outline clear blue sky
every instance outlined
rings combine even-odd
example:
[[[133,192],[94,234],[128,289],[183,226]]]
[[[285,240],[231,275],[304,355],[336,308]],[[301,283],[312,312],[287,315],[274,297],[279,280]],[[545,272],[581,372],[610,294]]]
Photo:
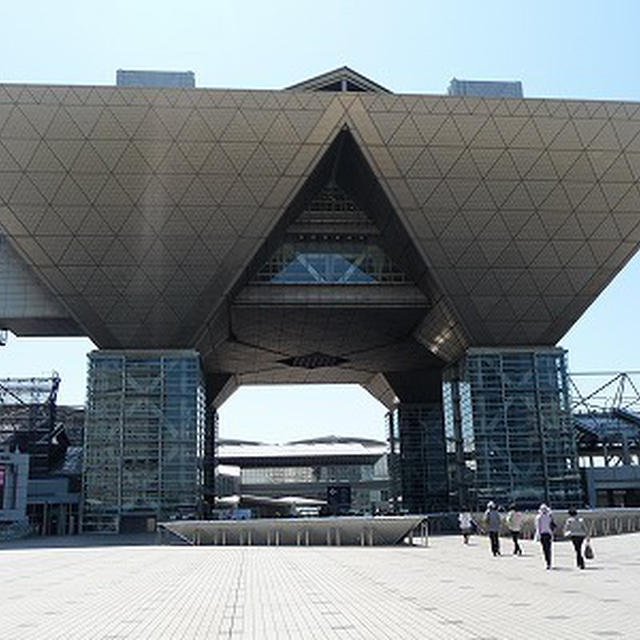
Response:
[[[529,2],[353,1],[194,1],[172,2],[137,0],[103,2],[33,0],[0,3],[0,82],[88,84],[114,84],[116,68],[194,70],[199,86],[246,88],[280,88],[345,63],[395,92],[444,93],[451,78],[476,79],[520,79],[528,97],[602,98],[640,100],[640,3],[634,0]],[[221,410],[223,435],[276,441],[344,431],[382,437],[384,409],[359,388],[294,388],[240,389]],[[559,344],[570,350],[570,368],[575,371],[640,369],[640,339],[638,330],[640,257],[634,259]],[[84,399],[87,341],[13,340],[0,353],[0,376],[36,375],[56,369],[62,376],[61,401],[80,404]]]

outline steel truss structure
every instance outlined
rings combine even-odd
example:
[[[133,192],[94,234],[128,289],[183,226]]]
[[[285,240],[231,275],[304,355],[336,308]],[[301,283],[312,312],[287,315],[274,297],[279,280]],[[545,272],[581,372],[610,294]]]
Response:
[[[622,372],[614,374],[606,371],[605,373],[575,373],[570,376],[572,396],[572,407],[577,436],[578,454],[588,466],[603,466],[607,467],[640,465],[640,372]]]
[[[0,446],[4,445],[30,454],[29,477],[41,477],[47,474],[51,465],[51,445],[56,425],[57,407],[57,395],[60,383],[60,377],[54,372],[51,377],[0,379]]]

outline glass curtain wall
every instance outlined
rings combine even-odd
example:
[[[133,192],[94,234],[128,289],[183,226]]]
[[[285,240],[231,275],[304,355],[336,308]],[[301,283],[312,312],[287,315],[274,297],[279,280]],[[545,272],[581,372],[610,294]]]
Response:
[[[462,361],[445,372],[443,393],[451,508],[483,508],[489,499],[504,505],[514,500],[522,507],[533,507],[544,501],[556,507],[580,505],[581,497],[576,445],[569,407],[565,350],[557,348],[521,350],[470,349]]]
[[[198,354],[190,351],[168,352],[98,352],[90,354],[87,410],[85,434],[83,530],[88,531],[119,531],[144,521],[143,528],[149,528],[149,518],[160,519],[196,512],[201,502],[204,481],[203,472],[205,410],[205,396]]]
[[[387,425],[389,430],[392,500],[397,510],[402,512],[417,513],[436,512],[448,509],[448,493],[442,410],[441,404],[418,404],[400,403],[387,416]]]
[[[251,284],[292,285],[302,284],[325,285],[403,285],[411,282],[386,253],[382,246],[381,234],[368,217],[338,185],[332,183],[324,187],[308,205],[289,228],[282,243],[254,277]]]

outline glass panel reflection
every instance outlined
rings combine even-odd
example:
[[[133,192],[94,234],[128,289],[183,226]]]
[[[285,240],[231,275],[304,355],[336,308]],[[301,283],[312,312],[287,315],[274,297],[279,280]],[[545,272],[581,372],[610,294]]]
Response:
[[[404,283],[408,282],[404,273],[398,269],[380,247],[374,244],[368,244],[363,240],[358,241],[348,240],[327,242],[315,240],[309,241],[305,239],[287,242],[280,247],[255,277],[254,283],[295,284],[349,284]]]

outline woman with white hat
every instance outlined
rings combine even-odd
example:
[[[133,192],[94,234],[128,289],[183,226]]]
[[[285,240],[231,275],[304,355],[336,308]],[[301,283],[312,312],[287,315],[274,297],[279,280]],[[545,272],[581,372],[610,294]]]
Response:
[[[552,554],[552,546],[553,532],[556,526],[553,520],[551,509],[544,503],[539,506],[538,514],[535,519],[535,538],[540,541],[542,548],[547,570],[551,570]]]

